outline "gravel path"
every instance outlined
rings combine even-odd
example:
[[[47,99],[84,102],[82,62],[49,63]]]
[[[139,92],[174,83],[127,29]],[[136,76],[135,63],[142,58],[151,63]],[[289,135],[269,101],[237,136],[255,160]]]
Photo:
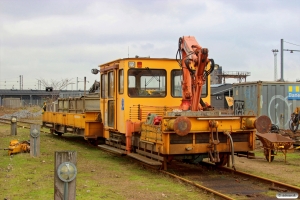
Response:
[[[15,116],[19,119],[24,118],[31,118],[40,117],[42,114],[42,110],[41,110],[37,112],[31,112],[27,110],[22,110],[15,112],[11,114],[7,114],[0,116],[2,118],[9,119],[12,117],[10,116]]]

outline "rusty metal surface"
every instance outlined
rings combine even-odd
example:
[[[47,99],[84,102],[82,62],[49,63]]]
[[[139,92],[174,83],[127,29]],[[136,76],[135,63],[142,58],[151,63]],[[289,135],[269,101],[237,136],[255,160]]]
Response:
[[[178,116],[174,122],[174,130],[178,135],[183,136],[187,135],[191,129],[191,124],[190,120],[186,117],[182,116],[179,117]]]
[[[272,123],[271,122],[270,118],[268,117],[269,116],[264,115],[260,116],[256,119],[255,124],[255,126],[258,132],[261,133],[266,133],[270,131]]]
[[[292,140],[279,134],[273,133],[264,133],[266,134],[257,133],[257,136],[260,137],[267,139],[270,142],[294,142],[294,140]]]
[[[267,148],[274,149],[281,147],[279,146],[284,147],[280,149],[289,149],[291,146],[295,141],[286,137],[283,136],[279,134],[273,133],[264,133],[266,134],[256,133],[257,136],[263,144],[263,146]]]

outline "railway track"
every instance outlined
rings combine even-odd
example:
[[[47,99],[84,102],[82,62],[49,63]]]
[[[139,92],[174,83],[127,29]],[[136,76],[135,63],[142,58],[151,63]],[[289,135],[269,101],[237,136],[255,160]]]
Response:
[[[17,120],[17,125],[20,126],[22,126],[18,124],[22,123],[21,124],[29,125],[28,124],[30,125],[31,124],[38,124],[35,122],[29,121],[25,121]],[[11,119],[1,118],[0,119],[0,123],[10,124],[11,123]],[[41,124],[40,122],[39,124]]]
[[[300,194],[300,188],[292,185],[269,179],[264,178],[240,171],[236,171],[226,167],[218,167],[212,164],[204,162],[202,165],[194,165],[176,161],[172,161],[170,165],[168,165],[168,171],[160,170],[160,172],[183,182],[194,186],[214,195],[218,199],[262,199],[266,200],[271,199],[276,199],[276,193],[281,192],[291,192]],[[17,126],[30,129],[30,124],[39,124],[41,123],[17,120]],[[11,120],[0,118],[0,123],[9,124]],[[266,194],[271,192],[274,195],[272,196]],[[50,132],[40,130],[44,133],[48,133]]]
[[[222,199],[262,199],[266,200],[277,199],[276,194],[284,192],[294,193],[300,194],[300,188],[295,186],[258,176],[247,173],[241,171],[237,171],[227,167],[218,167],[210,163],[204,162],[200,165],[193,165],[175,161],[168,166],[168,171],[160,171],[163,173],[187,183],[191,184],[195,186],[208,192],[212,193]]]
[[[30,129],[30,125],[33,124],[37,124],[41,125],[41,123],[40,122],[26,121],[17,120],[17,127],[26,128],[26,129]],[[5,124],[11,124],[11,120],[9,119],[4,118],[0,118],[0,123]],[[40,131],[45,133],[49,133],[49,132],[41,130]]]

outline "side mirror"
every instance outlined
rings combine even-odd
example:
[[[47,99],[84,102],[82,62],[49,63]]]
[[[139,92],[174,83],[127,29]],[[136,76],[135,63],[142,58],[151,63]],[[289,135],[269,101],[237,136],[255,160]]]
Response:
[[[91,72],[93,74],[98,74],[99,70],[97,69],[92,69]]]

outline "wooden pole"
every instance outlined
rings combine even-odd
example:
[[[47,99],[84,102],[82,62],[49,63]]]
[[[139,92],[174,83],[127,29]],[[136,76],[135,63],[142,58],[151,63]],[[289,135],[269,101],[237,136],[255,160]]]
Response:
[[[55,172],[54,181],[54,200],[75,200],[76,198],[76,179],[77,171],[76,167],[77,161],[77,152],[75,151],[57,151],[56,150],[55,155],[54,174]]]

